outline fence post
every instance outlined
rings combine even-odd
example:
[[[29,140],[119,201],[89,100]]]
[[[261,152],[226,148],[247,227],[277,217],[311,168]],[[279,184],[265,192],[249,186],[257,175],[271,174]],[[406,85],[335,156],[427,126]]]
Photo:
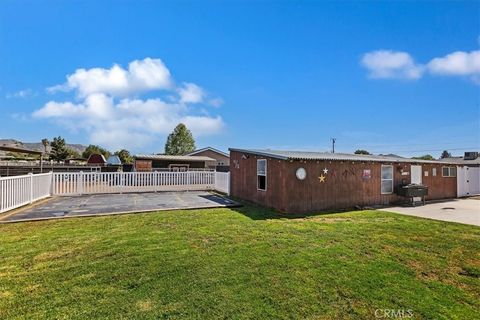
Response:
[[[50,176],[50,180],[49,191],[49,196],[53,196],[53,171],[51,171],[49,172]]]
[[[230,187],[231,189],[230,180],[230,173],[229,171],[226,175],[227,179],[227,195],[230,196]]]
[[[29,201],[30,205],[33,201],[33,174],[31,173],[29,173],[30,190],[30,196]]]
[[[211,176],[212,176],[212,190],[215,190],[217,185],[217,173],[216,168]]]
[[[81,194],[83,194],[84,190],[83,191],[84,181],[84,175],[83,171],[80,171],[79,180],[78,178],[77,185],[78,193]]]
[[[50,195],[52,196],[54,195],[55,187],[55,180],[53,171],[50,171],[51,176],[50,191]]]

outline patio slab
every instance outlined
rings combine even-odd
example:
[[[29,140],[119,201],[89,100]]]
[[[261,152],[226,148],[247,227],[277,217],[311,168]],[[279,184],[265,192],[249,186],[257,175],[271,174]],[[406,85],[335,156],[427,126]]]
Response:
[[[109,194],[102,194],[60,197],[54,197],[46,201],[36,205],[26,207],[15,211],[0,218],[0,222],[12,222],[86,216],[92,216],[154,211],[184,209],[227,207],[238,206],[238,203],[231,200],[226,197],[213,193],[201,191],[189,191],[187,192],[169,192],[147,193]]]
[[[383,210],[408,215],[432,219],[473,225],[480,226],[480,198],[454,199],[446,201],[440,201],[428,203],[424,206],[408,207],[390,207],[382,209]]]

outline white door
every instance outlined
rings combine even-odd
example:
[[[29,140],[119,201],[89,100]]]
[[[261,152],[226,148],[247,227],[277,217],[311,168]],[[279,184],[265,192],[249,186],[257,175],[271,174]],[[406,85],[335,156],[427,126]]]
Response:
[[[467,196],[468,194],[468,175],[466,168],[468,167],[457,167],[457,196],[460,197]]]
[[[478,167],[467,167],[469,184],[469,194],[472,195],[476,195],[480,194],[480,168]]]
[[[469,167],[465,166],[463,167],[457,167],[457,193],[458,197],[476,195],[480,194],[480,167]]]
[[[420,165],[412,165],[411,168],[411,183],[420,184],[422,183],[422,166]],[[413,201],[420,201],[423,199],[420,197],[415,197],[414,196]]]
[[[422,166],[418,165],[412,165],[411,168],[411,183],[420,184],[422,183]]]

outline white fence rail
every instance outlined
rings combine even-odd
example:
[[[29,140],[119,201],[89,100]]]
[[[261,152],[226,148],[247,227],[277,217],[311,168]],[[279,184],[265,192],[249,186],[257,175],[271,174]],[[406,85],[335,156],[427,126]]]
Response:
[[[214,189],[221,192],[228,194],[230,193],[230,185],[229,181],[230,173],[219,172],[215,172],[215,184]]]
[[[106,193],[149,192],[158,191],[216,190],[229,194],[229,173],[225,173],[210,171],[188,171],[186,172],[136,172],[132,173],[116,172],[112,173],[86,172],[31,174],[19,176],[0,178],[0,213],[22,206],[52,195],[72,195]]]
[[[185,172],[140,172],[126,173],[122,172],[106,173],[93,173],[89,172],[83,173],[53,173],[53,186],[52,193],[55,195],[65,195],[84,194],[107,193],[145,192],[160,191],[177,191],[200,190],[207,190],[214,189],[215,185],[215,172],[211,171],[189,171]]]
[[[17,208],[22,206],[47,197],[51,195],[52,173],[47,173],[43,174],[35,174],[37,175],[30,174],[26,175],[0,178],[0,213]]]

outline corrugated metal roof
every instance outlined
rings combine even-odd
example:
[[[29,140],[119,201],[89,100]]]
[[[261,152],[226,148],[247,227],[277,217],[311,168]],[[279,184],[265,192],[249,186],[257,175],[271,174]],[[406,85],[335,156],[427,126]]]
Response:
[[[247,153],[285,160],[332,160],[355,161],[364,161],[387,162],[431,163],[440,163],[444,164],[449,162],[444,162],[436,160],[423,160],[398,157],[374,155],[362,155],[356,154],[336,153],[303,151],[287,151],[263,149],[240,149],[230,148],[229,151],[234,151]]]
[[[445,158],[438,160],[440,161],[450,163],[454,163],[462,165],[480,165],[480,157],[477,158],[472,160],[466,160],[462,157],[451,157],[449,158]]]
[[[0,150],[5,151],[21,153],[24,153],[41,155],[44,153],[42,152],[37,150],[33,150],[22,148],[8,146],[2,145],[1,147],[0,145]]]
[[[139,154],[134,156],[135,159],[150,160],[161,160],[182,161],[216,161],[216,160],[209,157],[203,156],[188,156],[166,155],[161,155],[143,154]]]
[[[209,150],[218,153],[227,157],[230,155],[222,151],[212,147],[206,147],[204,148],[199,149],[187,154],[188,155],[194,155],[204,151]]]
[[[110,155],[108,159],[107,160],[107,164],[112,165],[121,165],[122,163],[120,159],[117,155]]]

